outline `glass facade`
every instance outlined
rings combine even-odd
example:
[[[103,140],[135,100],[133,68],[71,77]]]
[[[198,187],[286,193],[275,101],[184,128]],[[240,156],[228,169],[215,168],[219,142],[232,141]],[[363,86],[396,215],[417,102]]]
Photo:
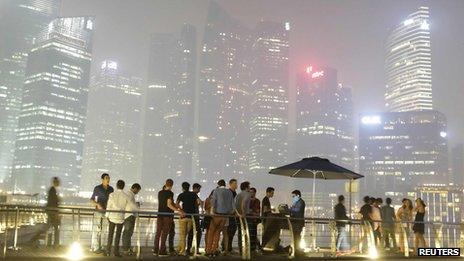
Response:
[[[432,67],[429,7],[420,7],[417,11],[409,15],[406,20],[393,29],[387,40],[386,47],[386,57],[385,62],[387,86],[385,96],[386,107],[390,111],[433,110],[432,89]]]
[[[30,193],[38,192],[48,186],[52,177],[56,176],[61,178],[63,188],[75,191],[79,187],[80,179],[86,110],[92,47],[93,17],[64,17],[53,20],[38,38],[39,40],[28,55],[21,110],[19,116],[14,164],[12,172],[14,191],[26,191]]]

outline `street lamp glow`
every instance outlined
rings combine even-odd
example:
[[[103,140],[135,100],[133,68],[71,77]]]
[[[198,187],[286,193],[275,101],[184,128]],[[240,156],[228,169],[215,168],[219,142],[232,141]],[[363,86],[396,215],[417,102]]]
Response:
[[[441,131],[440,134],[441,137],[443,138],[447,137],[447,133],[445,131]]]
[[[84,257],[83,251],[81,245],[77,242],[73,242],[69,249],[68,254],[67,252],[66,258],[69,260],[82,260]]]
[[[375,124],[379,124],[381,123],[381,119],[380,116],[376,115],[374,116],[366,116],[362,117],[361,122],[364,124],[368,125]]]

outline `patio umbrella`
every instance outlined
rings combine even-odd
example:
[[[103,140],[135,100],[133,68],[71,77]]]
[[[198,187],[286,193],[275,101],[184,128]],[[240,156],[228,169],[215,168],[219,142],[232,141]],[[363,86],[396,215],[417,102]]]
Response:
[[[305,158],[300,161],[293,163],[280,167],[273,169],[269,172],[271,174],[285,176],[295,178],[300,178],[313,179],[312,204],[312,213],[314,217],[315,201],[314,203],[315,195],[315,179],[336,180],[350,180],[350,193],[351,191],[351,182],[356,179],[362,178],[364,176],[330,162],[328,159],[317,157],[311,157],[309,158]],[[351,218],[351,192],[349,195],[349,212]]]

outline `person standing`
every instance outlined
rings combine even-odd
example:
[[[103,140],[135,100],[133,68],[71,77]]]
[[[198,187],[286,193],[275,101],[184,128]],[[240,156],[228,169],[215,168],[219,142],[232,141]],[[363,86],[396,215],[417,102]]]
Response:
[[[114,256],[121,257],[119,250],[120,240],[123,227],[125,214],[124,212],[129,204],[130,200],[128,196],[123,190],[125,186],[125,182],[122,180],[118,180],[116,184],[116,191],[110,194],[107,204],[107,208],[106,217],[108,218],[109,224],[107,246],[106,255],[109,256],[111,255],[111,250],[113,242],[113,236],[114,238]],[[116,229],[116,236],[113,235]],[[116,210],[118,212],[112,212]]]
[[[413,209],[412,202],[410,199],[404,198],[402,200],[402,205],[398,210],[396,216],[397,214],[397,220],[400,221],[399,228],[399,247],[401,252],[405,252],[405,242],[409,242],[411,226],[410,222],[412,221]],[[406,239],[404,235],[404,233],[406,235]]]
[[[345,252],[350,250],[350,247],[348,237],[346,230],[346,225],[349,218],[348,218],[346,209],[344,205],[345,199],[343,195],[339,195],[338,199],[338,203],[334,208],[334,217],[337,222],[336,221],[337,233],[337,239],[336,248],[337,252]]]
[[[186,214],[186,216],[179,219],[179,241],[177,251],[179,255],[186,255],[186,239],[188,235],[192,229],[192,215],[190,214],[195,214],[195,208],[199,203],[197,194],[189,190],[191,185],[187,182],[182,182],[182,188],[183,192],[177,197],[176,203],[177,207],[183,210]]]
[[[373,228],[373,233],[376,246],[380,246],[382,234],[381,229],[381,223],[382,219],[381,214],[380,207],[379,207],[383,200],[379,198],[375,199],[376,198],[371,198],[372,206],[372,214],[371,219],[373,220],[372,224]]]
[[[364,203],[359,212],[361,216],[361,220],[363,221],[362,228],[362,237],[360,241],[361,242],[363,247],[363,251],[367,251],[368,249],[367,243],[368,241],[368,235],[369,231],[367,226],[371,226],[372,228],[372,208],[371,203],[372,205],[371,199],[368,195],[363,198]]]
[[[232,245],[233,239],[237,230],[237,221],[238,221],[236,217],[229,217],[224,228],[222,246],[224,253],[227,254],[231,253],[232,249]],[[236,191],[238,187],[238,184],[236,179],[233,179],[229,180],[229,189],[233,195],[234,201],[238,193]]]
[[[224,179],[217,182],[219,187],[214,190],[211,196],[211,208],[212,220],[211,220],[208,232],[206,248],[206,255],[210,257],[214,256],[218,254],[218,247],[220,235],[221,231],[225,231],[224,228],[229,216],[234,214],[234,198],[233,194],[231,190],[226,188]]]
[[[124,253],[128,255],[132,255],[133,253],[131,246],[131,238],[133,234],[135,226],[136,216],[135,212],[139,210],[139,207],[134,197],[140,192],[141,188],[140,184],[134,183],[131,187],[131,189],[127,191],[127,194],[129,201],[126,207],[126,210],[124,224],[124,228],[122,236],[122,248]]]
[[[290,214],[292,219],[293,232],[295,248],[295,253],[301,253],[300,245],[301,237],[301,233],[303,229],[305,226],[305,209],[306,205],[304,200],[301,197],[301,193],[299,190],[295,190],[293,191],[292,192],[292,204],[290,210]]]
[[[101,239],[102,231],[104,226],[104,222],[107,220],[105,216],[105,212],[107,205],[109,194],[114,192],[114,188],[109,185],[110,181],[110,175],[104,172],[101,176],[101,184],[95,187],[92,195],[90,199],[95,208],[93,224],[91,250],[96,253],[100,253],[104,252],[102,248]]]
[[[235,208],[237,211],[240,217],[238,218],[246,218],[250,211],[250,201],[251,197],[250,190],[250,183],[246,181],[240,184],[240,186],[241,192],[237,194],[236,198],[235,199]],[[242,229],[240,220],[239,219],[237,223],[238,231],[238,244],[240,255],[242,252],[243,247],[242,236]]]
[[[249,225],[250,241],[250,245],[251,251],[254,251],[260,248],[259,239],[258,241],[257,233],[257,229],[258,225],[260,222],[260,217],[259,219],[261,208],[260,204],[260,200],[256,197],[256,192],[257,194],[256,188],[250,188],[250,193],[251,197],[250,202],[250,207],[249,216],[252,216],[248,219],[250,220]]]
[[[60,199],[57,190],[60,185],[60,181],[58,177],[52,178],[51,186],[48,192],[46,208],[47,208],[47,231],[51,227],[53,227],[54,235],[54,240],[53,244],[56,248],[60,243],[60,229],[61,221],[59,213],[57,209],[60,203]],[[51,245],[51,236],[49,239],[48,245]]]
[[[187,254],[190,254],[192,249],[194,233],[196,237],[197,247],[196,252],[197,250],[197,254],[199,254],[199,250],[198,249],[200,245],[202,232],[201,226],[200,217],[198,214],[200,213],[200,207],[202,207],[203,203],[200,198],[199,194],[201,190],[201,185],[197,183],[194,183],[192,187],[192,191],[196,194],[197,198],[197,203],[195,206],[195,213],[193,213],[197,215],[194,216],[196,231],[190,230],[190,232],[188,236],[187,249]]]
[[[416,212],[414,223],[412,230],[414,231],[414,236],[415,234],[414,241],[415,252],[417,255],[418,248],[421,247],[427,247],[426,242],[424,237],[425,229],[424,219],[426,210],[425,209],[426,205],[422,199],[421,198],[417,198],[415,202],[416,206],[415,204],[414,212]]]
[[[267,221],[266,217],[270,215],[272,212],[270,200],[274,195],[274,193],[275,189],[272,187],[268,187],[266,190],[266,194],[264,198],[262,200],[262,209],[261,214],[263,219],[262,221],[263,227],[262,244],[263,248],[267,243],[269,239],[267,238],[266,237]]]
[[[156,230],[154,242],[154,254],[163,256],[167,255],[166,248],[166,241],[171,229],[173,221],[173,215],[176,210],[183,218],[184,212],[175,205],[173,199],[174,195],[172,191],[171,191],[174,183],[172,179],[167,179],[164,186],[162,190],[158,192],[158,211],[159,213],[157,219]]]
[[[396,249],[395,225],[395,220],[396,220],[394,208],[391,206],[392,200],[391,198],[386,198],[386,203],[381,209],[382,222],[383,236],[385,244],[385,248],[386,248],[390,249]],[[390,238],[392,243],[392,244],[391,248],[390,247]]]

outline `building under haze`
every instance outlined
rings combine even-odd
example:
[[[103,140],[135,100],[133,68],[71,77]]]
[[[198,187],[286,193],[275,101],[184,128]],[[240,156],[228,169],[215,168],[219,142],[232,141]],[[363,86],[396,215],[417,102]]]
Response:
[[[373,114],[364,114],[360,116],[359,125],[359,141],[360,171],[365,177],[363,181],[366,192],[381,196],[386,193],[411,192],[417,185],[429,183],[439,183],[448,182],[448,167],[447,124],[445,116],[440,112],[429,110],[424,111],[398,112],[392,112]]]
[[[121,71],[117,62],[110,60],[104,60],[101,64],[99,73],[92,77],[89,92],[85,138],[82,168],[81,191],[92,191],[93,187],[100,182],[100,177],[103,172],[110,173],[112,180],[124,179],[128,185],[134,182],[140,182],[140,170],[141,134],[142,82],[140,78],[124,76]]]
[[[250,92],[252,96],[251,101],[250,133],[251,139],[250,154],[249,158],[250,170],[255,173],[266,173],[271,169],[287,163],[288,157],[288,112],[289,74],[289,23],[265,22],[260,22],[253,32],[252,55],[252,82]]]
[[[250,72],[250,31],[241,25],[216,3],[212,1],[209,7],[200,56],[199,101],[198,100],[199,112],[197,135],[198,160],[196,167],[195,177],[203,182],[212,181],[222,178],[234,177],[239,178],[249,170],[248,164],[249,136]]]
[[[454,184],[462,186],[464,185],[463,180],[464,182],[464,145],[460,143],[452,147],[451,152],[451,171],[453,180],[452,180]]]
[[[338,83],[336,70],[332,68],[317,68],[313,66],[309,66],[305,72],[299,74],[297,78],[297,112],[296,123],[295,148],[296,158],[302,158],[316,156],[326,158],[335,163],[349,169],[354,169],[355,165],[354,160],[354,150],[353,107],[351,89],[344,87]]]
[[[11,169],[13,162],[16,136],[15,129],[17,128],[18,118],[21,107],[22,92],[25,78],[25,71],[28,53],[32,48],[39,33],[57,16],[61,2],[60,0],[2,0],[0,3],[0,182],[3,182],[11,173]]]
[[[19,117],[14,165],[12,172],[14,191],[38,192],[43,191],[49,185],[51,177],[56,176],[62,178],[62,187],[69,189],[76,189],[80,182],[80,177],[86,115],[88,90],[94,19],[90,17],[62,17],[52,21],[39,37],[35,45],[28,55],[21,111]]]
[[[389,111],[433,110],[432,89],[432,65],[429,7],[420,7],[418,10],[411,14],[402,22],[393,29],[387,39],[385,65],[387,83],[385,97],[386,106]]]

